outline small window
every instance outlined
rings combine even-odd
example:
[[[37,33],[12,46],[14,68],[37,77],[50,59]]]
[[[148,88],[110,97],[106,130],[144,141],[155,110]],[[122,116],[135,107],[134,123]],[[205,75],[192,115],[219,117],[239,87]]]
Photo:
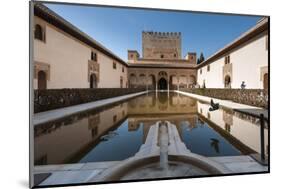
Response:
[[[130,57],[133,58],[133,54],[131,54]]]
[[[113,62],[113,69],[116,69],[117,65],[116,66],[116,62]]]
[[[38,24],[36,24],[35,27],[35,31],[34,35],[35,39],[37,39],[43,41],[43,31],[42,27]]]
[[[230,55],[229,55],[225,57],[225,64],[229,64],[230,62]]]
[[[97,61],[97,54],[96,53],[92,51],[91,54],[91,60],[96,61]]]
[[[161,54],[161,58],[164,58],[164,56],[165,55]]]
[[[124,72],[124,67],[122,67],[122,72]]]
[[[176,53],[175,55],[174,53],[174,57],[177,57]]]
[[[200,69],[200,74],[202,74],[202,69]]]
[[[209,73],[210,69],[210,65],[207,66],[207,70]]]

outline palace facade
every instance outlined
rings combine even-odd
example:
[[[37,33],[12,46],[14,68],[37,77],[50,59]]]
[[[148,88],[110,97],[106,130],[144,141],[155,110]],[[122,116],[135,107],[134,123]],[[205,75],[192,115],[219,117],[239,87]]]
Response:
[[[142,58],[140,57],[138,52],[133,50],[128,50],[128,67],[129,65],[128,74],[130,83],[129,87],[145,87],[156,90],[177,89],[181,88],[194,87],[196,83],[196,53],[188,53],[183,60],[181,57],[181,33],[173,32],[162,32],[142,31]]]
[[[34,61],[33,84],[34,89],[86,88],[136,88],[140,87],[148,89],[161,90],[178,90],[182,88],[202,87],[211,88],[240,88],[243,81],[246,88],[268,89],[268,19],[264,18],[258,22],[256,26],[247,31],[239,37],[206,60],[197,66],[196,62],[197,58],[195,52],[188,52],[182,59],[182,34],[179,32],[164,32],[142,31],[142,57],[136,50],[128,50],[128,59],[127,63],[105,47],[51,10],[40,3],[35,3],[34,10],[34,41],[33,45],[34,51]]]

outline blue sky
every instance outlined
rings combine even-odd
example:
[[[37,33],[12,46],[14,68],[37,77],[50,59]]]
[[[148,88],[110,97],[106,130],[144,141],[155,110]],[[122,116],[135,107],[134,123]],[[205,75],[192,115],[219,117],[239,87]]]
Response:
[[[182,36],[182,57],[188,52],[196,52],[198,58],[201,51],[204,53],[205,59],[227,44],[256,24],[260,17],[252,16],[225,15],[201,13],[151,10],[101,7],[54,4],[45,4],[52,10],[93,38],[125,61],[127,60],[127,50],[137,50],[141,56],[142,52],[141,34],[143,30],[147,31],[170,32],[181,32]]]

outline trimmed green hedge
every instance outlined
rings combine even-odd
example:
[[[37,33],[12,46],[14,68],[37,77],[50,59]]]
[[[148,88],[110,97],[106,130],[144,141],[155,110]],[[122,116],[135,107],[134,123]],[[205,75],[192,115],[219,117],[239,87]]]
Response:
[[[267,90],[259,89],[226,89],[206,88],[189,88],[187,89],[179,89],[182,91],[210,97],[224,100],[228,100],[239,103],[254,106],[260,107],[268,109],[268,92]]]
[[[100,88],[98,89],[54,89],[38,90],[34,90],[34,113],[36,113],[54,109],[66,107],[79,104],[91,102],[104,99],[120,96],[143,91],[146,89],[140,88]]]

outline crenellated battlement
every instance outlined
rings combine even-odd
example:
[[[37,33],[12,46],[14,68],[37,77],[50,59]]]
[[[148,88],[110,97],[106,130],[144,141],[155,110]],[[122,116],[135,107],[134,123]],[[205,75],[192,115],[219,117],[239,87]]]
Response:
[[[164,32],[148,31],[142,31],[142,35],[144,36],[148,36],[163,37],[181,37],[181,32]]]
[[[163,32],[147,31],[143,31],[142,34],[143,57],[143,58],[164,59],[181,59],[181,32]]]

